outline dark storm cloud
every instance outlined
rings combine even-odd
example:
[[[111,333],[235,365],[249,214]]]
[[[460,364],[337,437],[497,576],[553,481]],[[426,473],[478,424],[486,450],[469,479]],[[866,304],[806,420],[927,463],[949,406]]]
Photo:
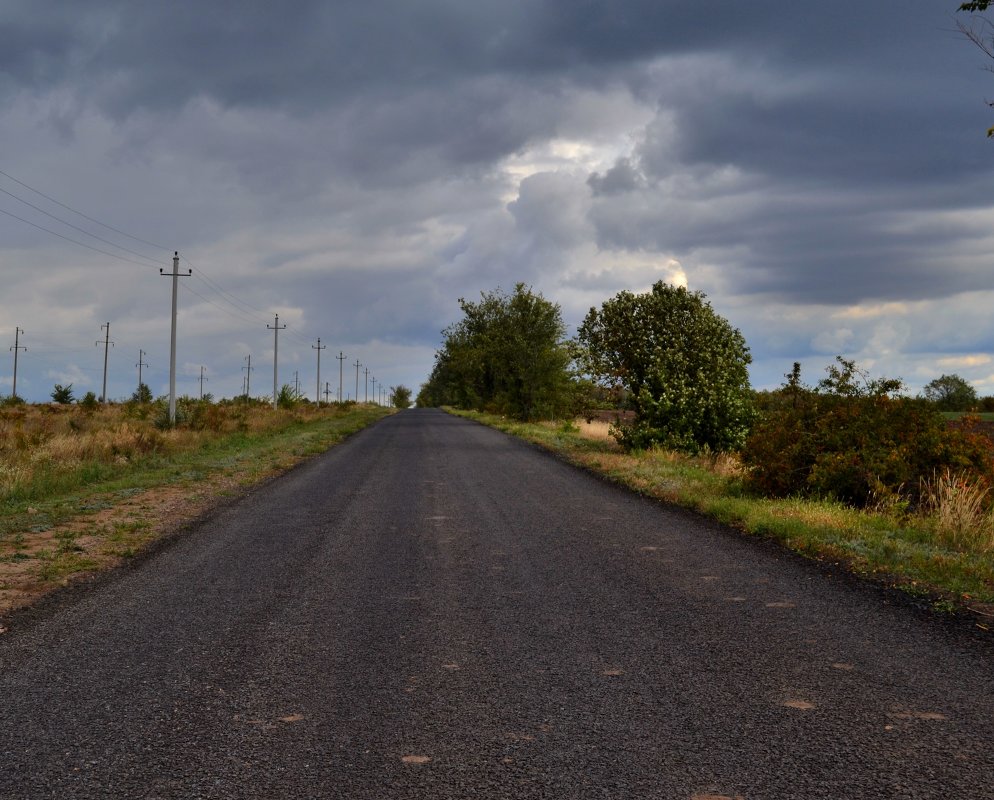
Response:
[[[439,330],[458,313],[455,298],[522,280],[570,294],[575,308],[684,270],[691,285],[715,293],[717,304],[756,309],[771,301],[795,309],[959,296],[988,286],[990,168],[985,98],[994,94],[983,56],[953,34],[956,0],[894,4],[860,2],[703,4],[692,0],[418,0],[164,2],[8,0],[0,14],[0,100],[4,101],[7,156],[29,180],[101,217],[203,253],[209,267],[224,263],[222,283],[260,307],[283,302],[330,336],[436,344]],[[751,310],[756,355],[806,353],[835,342],[888,341],[893,320],[761,323]],[[94,314],[128,316],[127,281],[93,302]],[[963,349],[989,340],[985,332],[950,337],[937,327],[931,337]],[[4,238],[28,251],[38,231],[14,227]]]

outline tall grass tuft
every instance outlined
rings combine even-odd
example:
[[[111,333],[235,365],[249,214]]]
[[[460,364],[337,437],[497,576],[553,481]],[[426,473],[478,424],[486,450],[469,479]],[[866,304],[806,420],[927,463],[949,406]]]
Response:
[[[975,550],[986,552],[994,548],[994,511],[989,509],[988,497],[990,493],[988,486],[964,473],[958,473],[947,469],[928,480],[923,480],[921,490],[922,510],[933,526],[936,536],[949,546],[959,550]]]

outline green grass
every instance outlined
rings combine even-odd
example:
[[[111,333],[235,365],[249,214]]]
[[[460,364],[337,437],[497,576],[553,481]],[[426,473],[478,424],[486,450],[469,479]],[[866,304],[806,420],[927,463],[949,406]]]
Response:
[[[938,609],[994,603],[994,553],[952,545],[937,536],[930,519],[861,511],[836,502],[799,499],[772,499],[748,495],[731,464],[659,451],[624,453],[613,441],[590,439],[562,424],[520,423],[491,415],[447,409],[451,413],[472,419],[547,448],[568,461],[601,474],[640,493],[693,510],[752,535],[771,539],[809,558],[837,564],[857,574],[891,585],[917,596],[930,598]]]
[[[956,420],[968,415],[976,417],[985,422],[994,422],[994,412],[940,412],[943,417],[948,420]]]
[[[32,534],[47,531],[67,521],[98,513],[148,489],[172,486],[189,487],[192,493],[211,477],[231,476],[243,485],[250,485],[299,461],[303,457],[317,454],[391,412],[383,407],[357,405],[313,419],[288,419],[286,424],[214,436],[187,448],[151,453],[120,463],[85,463],[72,470],[36,470],[30,482],[7,494],[0,503],[0,552],[7,561],[29,558],[38,561],[38,579],[50,583],[93,567],[93,561],[79,554],[73,535],[60,535],[54,548],[29,555],[21,553],[31,544]],[[151,537],[149,522],[140,519],[126,524],[117,523],[104,535],[109,553],[125,557],[136,553]]]

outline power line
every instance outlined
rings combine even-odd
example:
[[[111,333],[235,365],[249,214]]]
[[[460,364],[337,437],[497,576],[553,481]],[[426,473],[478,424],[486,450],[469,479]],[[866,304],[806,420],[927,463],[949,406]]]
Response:
[[[37,206],[0,187],[0,192],[7,195],[44,215],[105,244],[115,247],[123,251],[152,262],[156,265],[167,263],[163,261],[158,261],[154,258],[122,246],[114,242],[91,233],[82,228],[71,223]]]
[[[77,245],[85,248],[124,262],[134,264],[141,267],[148,268],[149,264],[140,262],[112,253],[103,250],[84,243],[40,225],[25,219],[4,209],[0,209],[0,213],[15,219],[45,232],[63,239]]]
[[[221,312],[238,321],[244,324],[254,326],[260,323],[260,320],[254,319],[249,317],[243,312],[233,312],[229,309],[217,303],[185,284],[180,284],[180,288],[198,297]]]
[[[35,188],[1,170],[0,174],[12,181],[32,191],[51,202],[76,214],[85,219],[133,240],[162,251],[168,251],[169,248],[148,241],[123,231],[93,218],[55,199]]]

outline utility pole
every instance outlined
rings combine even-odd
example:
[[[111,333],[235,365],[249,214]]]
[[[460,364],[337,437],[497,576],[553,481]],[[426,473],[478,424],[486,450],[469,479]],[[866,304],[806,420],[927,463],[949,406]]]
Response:
[[[325,397],[325,402],[327,405],[328,401],[328,397],[330,393],[330,389],[328,381],[327,383],[326,381],[324,393]]]
[[[139,354],[139,362],[135,365],[138,369],[138,376],[139,380],[138,385],[139,394],[143,383],[142,378],[142,367],[145,366],[145,367],[149,366],[148,363],[143,361],[144,351],[140,349]]]
[[[250,395],[250,375],[253,368],[251,365],[251,353],[246,358],[247,362],[247,366],[243,366],[242,369],[246,370],[246,374],[244,384],[246,401]]]
[[[279,326],[278,319],[278,313],[275,316],[274,326],[267,326],[267,329],[274,330],[274,362],[273,385],[273,405],[274,411],[277,407],[278,401],[278,389],[277,385],[278,377],[278,333],[280,329],[285,329],[287,325]]]
[[[341,350],[339,356],[335,357],[340,361],[340,378],[338,390],[338,401],[340,405],[343,400],[343,387],[342,378],[343,372],[342,370],[345,357]]]
[[[295,370],[294,375],[294,390],[295,394],[299,396],[299,370]]]
[[[365,398],[364,402],[368,404],[368,397],[369,375],[369,371],[368,366],[364,369],[365,379],[364,383],[365,385]],[[358,395],[358,389],[357,392]]]
[[[317,351],[317,385],[316,402],[320,403],[321,384],[320,377],[320,366],[321,350],[327,349],[327,346],[322,346],[320,338],[318,338],[316,346],[312,345],[311,347]]]
[[[174,251],[173,269],[171,273],[165,273],[160,267],[160,275],[167,275],[172,277],[171,333],[170,358],[170,386],[168,411],[170,425],[174,425],[176,417],[176,395],[175,391],[176,369],[176,344],[177,310],[178,279],[180,276],[178,251]],[[188,270],[186,276],[192,275],[192,270]]]
[[[17,398],[16,386],[17,382],[17,378],[18,356],[19,350],[27,350],[27,347],[19,345],[19,334],[25,331],[15,326],[15,345],[9,349],[14,352],[14,367],[13,378],[12,397]]]
[[[377,401],[376,400],[376,390],[375,386],[376,382],[375,376],[369,380],[372,383],[373,387],[374,405]]]
[[[106,330],[106,335],[103,342],[105,350],[103,376],[101,403],[107,404],[107,395],[106,391],[107,383],[108,357],[109,347],[115,344],[109,340],[109,332],[110,324],[108,321],[105,325],[101,325],[101,330]],[[97,346],[101,345],[101,340],[97,340],[95,344]]]
[[[362,366],[358,359],[355,363],[356,369],[356,402],[358,402],[358,396],[359,374],[359,368]]]
[[[204,374],[205,372],[205,367],[202,365],[200,369],[200,400],[203,400],[203,384],[205,380],[209,381],[209,378],[205,378]]]

